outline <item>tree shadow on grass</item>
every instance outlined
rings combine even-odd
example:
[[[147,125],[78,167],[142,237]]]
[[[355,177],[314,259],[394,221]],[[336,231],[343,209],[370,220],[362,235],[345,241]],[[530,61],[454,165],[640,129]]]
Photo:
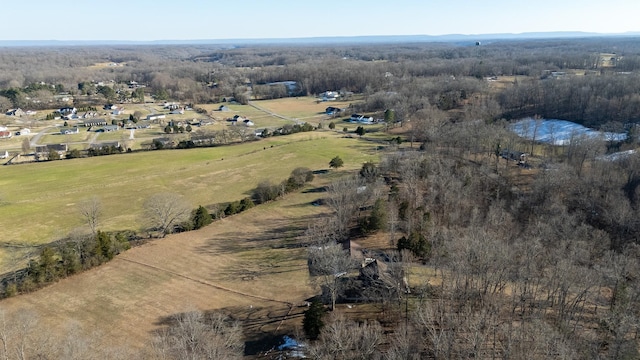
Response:
[[[252,222],[252,227],[256,227],[263,230],[259,232],[241,231],[231,231],[220,234],[215,237],[210,239],[203,245],[195,250],[201,253],[215,255],[218,254],[227,254],[240,252],[244,250],[269,249],[290,249],[303,247],[307,245],[304,233],[307,229],[309,224],[317,221],[319,216],[313,215],[308,215],[290,219],[269,220],[257,221]]]

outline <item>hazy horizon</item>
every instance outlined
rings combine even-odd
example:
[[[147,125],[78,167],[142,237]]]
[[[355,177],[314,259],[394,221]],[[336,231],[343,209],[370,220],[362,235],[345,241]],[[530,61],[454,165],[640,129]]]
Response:
[[[240,0],[234,3],[202,3],[198,0],[184,0],[178,3],[167,0],[140,0],[133,2],[126,0],[113,0],[109,2],[62,0],[51,2],[47,0],[13,2],[11,12],[0,25],[2,41],[160,41],[312,38],[378,36],[418,36],[512,34],[547,32],[582,32],[614,35],[640,31],[634,15],[640,13],[640,2],[629,0],[611,0],[604,6],[602,1],[590,0],[557,2],[548,0],[514,4],[507,0],[491,0],[470,3],[464,0],[435,0],[429,1],[399,0],[392,4],[378,0],[353,0],[336,5],[288,0],[267,2],[255,0]]]

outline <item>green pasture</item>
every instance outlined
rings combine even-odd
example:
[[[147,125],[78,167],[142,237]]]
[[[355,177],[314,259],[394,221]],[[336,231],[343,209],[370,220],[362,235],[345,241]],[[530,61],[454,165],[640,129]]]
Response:
[[[81,128],[80,132],[76,134],[61,134],[58,130],[57,132],[49,133],[41,137],[38,143],[41,144],[55,144],[77,142],[84,142],[89,140],[94,133],[92,132],[88,132],[85,128]]]
[[[243,144],[210,148],[156,151],[8,166],[0,167],[0,225],[3,229],[2,241],[18,244],[32,245],[46,243],[65,236],[71,231],[85,225],[78,211],[78,203],[87,198],[96,197],[100,199],[103,209],[100,228],[105,230],[128,229],[140,230],[142,204],[147,197],[160,192],[170,192],[182,194],[193,206],[208,205],[240,199],[248,195],[259,182],[266,179],[276,182],[284,180],[295,167],[304,166],[313,169],[327,169],[329,160],[337,154],[344,159],[346,169],[358,169],[363,162],[376,159],[375,145],[358,139],[343,138],[338,132],[318,131],[271,138]]]

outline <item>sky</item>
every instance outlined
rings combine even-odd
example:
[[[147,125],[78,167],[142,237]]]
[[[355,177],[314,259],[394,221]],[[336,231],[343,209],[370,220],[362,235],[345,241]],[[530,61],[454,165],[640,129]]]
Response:
[[[640,32],[640,0],[539,0],[529,1],[507,0],[340,0],[336,1],[280,0],[100,0],[14,0],[5,8],[3,19],[0,23],[0,40],[116,40],[139,41],[163,40],[243,39],[324,37],[380,35],[412,35],[479,34],[570,31],[609,33]]]

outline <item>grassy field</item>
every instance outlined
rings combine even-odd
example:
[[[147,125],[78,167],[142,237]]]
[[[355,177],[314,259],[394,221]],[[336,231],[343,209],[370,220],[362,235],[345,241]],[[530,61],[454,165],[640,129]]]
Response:
[[[339,133],[319,131],[265,139],[260,141],[223,147],[146,152],[0,167],[0,225],[3,229],[3,242],[29,245],[46,243],[64,236],[74,229],[84,225],[77,208],[78,202],[90,197],[98,197],[103,204],[104,214],[101,221],[103,230],[140,229],[140,216],[143,202],[148,196],[161,192],[181,193],[194,207],[236,200],[248,196],[257,183],[265,179],[277,182],[284,180],[295,167],[304,166],[314,169],[325,169],[333,156],[339,155],[345,160],[345,168],[359,168],[363,162],[376,159],[377,155],[375,145],[355,139],[343,138]]]
[[[301,325],[302,302],[316,293],[309,280],[304,247],[290,246],[301,241],[299,237],[310,222],[325,215],[329,209],[309,204],[318,197],[318,193],[294,193],[276,202],[259,206],[243,213],[214,223],[200,230],[168,236],[127,251],[112,261],[97,268],[60,281],[34,293],[3,300],[0,304],[0,309],[9,316],[18,313],[35,313],[39,319],[39,327],[56,336],[66,333],[71,325],[82,328],[84,334],[99,333],[99,348],[120,348],[137,349],[150,346],[153,331],[159,328],[162,320],[177,313],[193,309],[225,311],[242,322],[247,341],[258,340],[270,332],[292,333],[293,328]],[[319,175],[311,186],[319,186],[326,183],[326,175]]]
[[[312,97],[298,97],[296,98],[288,98],[269,100],[256,101],[255,103],[261,107],[275,113],[288,117],[315,124],[326,121],[333,120],[325,114],[325,109],[330,106],[341,108],[348,108],[350,104],[357,100],[347,101],[338,101],[318,102],[316,98]],[[344,116],[334,119],[334,121],[339,122],[341,118],[350,116],[347,110]]]
[[[166,318],[191,309],[224,311],[242,322],[246,340],[252,344],[273,333],[292,333],[300,327],[304,301],[318,292],[308,277],[305,249],[298,246],[308,224],[327,214],[329,208],[310,205],[320,194],[313,192],[288,194],[283,199],[256,207],[241,214],[220,220],[200,230],[167,236],[125,252],[109,263],[58,282],[37,292],[3,300],[0,307],[8,316],[26,312],[36,314],[40,327],[54,336],[65,336],[70,327],[81,328],[83,333],[97,333],[100,348],[129,349],[132,353],[149,345],[154,332]],[[194,207],[242,199],[262,180],[283,181],[295,167],[304,166],[314,170],[327,169],[329,160],[338,154],[346,163],[343,169],[316,176],[310,187],[322,186],[343,172],[358,169],[364,161],[378,161],[379,144],[345,136],[339,131],[325,130],[264,139],[259,141],[222,147],[147,152],[0,167],[0,226],[5,229],[2,241],[17,246],[47,243],[85,226],[76,205],[84,199],[95,196],[102,202],[104,211],[100,226],[102,230],[141,229],[142,202],[150,195],[165,191],[182,194]],[[238,114],[259,120],[262,115],[266,121],[282,124],[286,121],[253,108],[239,105],[226,114]],[[28,250],[6,246],[0,249],[0,268],[16,267],[15,258]],[[99,134],[98,140],[120,139],[123,134]],[[139,135],[150,135],[153,129]]]

